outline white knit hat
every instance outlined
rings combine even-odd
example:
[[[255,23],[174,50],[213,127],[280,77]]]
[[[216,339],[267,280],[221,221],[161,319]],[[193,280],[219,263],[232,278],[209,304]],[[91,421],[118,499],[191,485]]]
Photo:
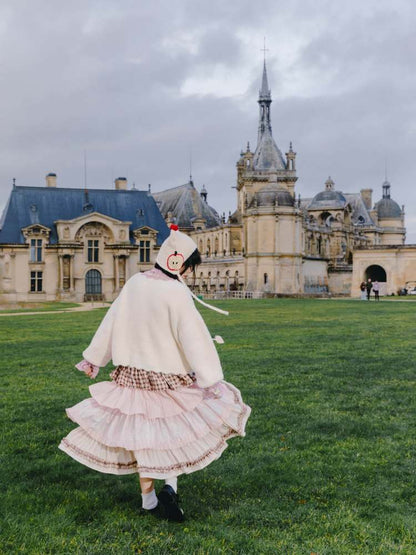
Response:
[[[156,261],[159,266],[171,274],[178,275],[181,268],[184,263],[197,248],[196,243],[187,235],[178,230],[178,226],[173,224],[170,226],[171,232],[169,236],[163,243],[160,248]]]
[[[180,270],[184,263],[197,248],[196,243],[187,235],[179,231],[177,225],[172,224],[170,227],[171,232],[168,238],[162,244],[155,262],[164,270],[172,274],[177,275],[179,280],[187,287],[185,282],[180,274]],[[206,307],[223,314],[228,315],[228,312],[217,308],[204,302],[191,291],[190,291],[193,298],[198,302]]]

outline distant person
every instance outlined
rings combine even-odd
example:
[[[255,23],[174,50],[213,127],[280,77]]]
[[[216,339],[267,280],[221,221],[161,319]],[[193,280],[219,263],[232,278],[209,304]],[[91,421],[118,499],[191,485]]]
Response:
[[[370,300],[371,292],[373,285],[371,279],[369,278],[366,283],[367,300],[369,301]]]
[[[377,280],[373,282],[373,284],[372,288],[375,296],[375,300],[378,301],[380,300],[379,296],[380,286],[379,282]]]
[[[366,295],[366,284],[364,280],[360,285],[361,296],[361,300],[366,300],[367,296]]]
[[[63,439],[59,447],[77,461],[97,471],[119,475],[136,474],[139,478],[142,496],[142,512],[177,522],[185,520],[177,494],[177,477],[203,468],[220,457],[231,437],[245,434],[245,425],[251,409],[242,402],[239,391],[223,379],[223,370],[213,341],[223,342],[219,335],[212,338],[192,299],[193,295],[182,279],[201,262],[200,254],[193,240],[172,225],[170,234],[160,248],[154,268],[143,273],[138,272],[130,278],[106,314],[87,349],[83,352],[84,360],[75,366],[91,378],[95,378],[100,366],[105,366],[111,359],[116,367],[111,375],[112,381],[102,381],[89,387],[91,396],[67,410],[67,414],[79,426]],[[156,495],[154,480],[161,480],[165,483]],[[204,483],[200,483],[200,504],[204,503]],[[199,300],[201,304],[220,312],[224,312]]]

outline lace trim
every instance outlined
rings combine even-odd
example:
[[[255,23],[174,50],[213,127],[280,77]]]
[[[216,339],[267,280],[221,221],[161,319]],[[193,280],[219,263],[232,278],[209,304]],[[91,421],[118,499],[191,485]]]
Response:
[[[122,469],[134,469],[138,472],[150,472],[161,473],[192,468],[194,466],[198,466],[208,458],[211,456],[222,452],[226,446],[225,440],[236,434],[231,429],[225,436],[224,435],[215,447],[210,449],[194,460],[163,467],[155,467],[141,466],[137,460],[131,461],[128,463],[112,463],[91,454],[70,443],[70,442],[65,439],[61,442],[70,450],[87,461],[102,466],[103,468]]]

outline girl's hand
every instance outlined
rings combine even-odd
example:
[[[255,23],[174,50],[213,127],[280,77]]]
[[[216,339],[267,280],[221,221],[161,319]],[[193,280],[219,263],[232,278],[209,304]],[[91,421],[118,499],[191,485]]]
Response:
[[[99,371],[99,367],[94,365],[90,363],[84,359],[85,360],[83,360],[77,364],[75,366],[78,370],[84,372],[89,378],[93,379],[97,376]]]
[[[211,386],[207,388],[204,388],[204,398],[209,399],[217,399],[222,397],[221,384],[221,382],[218,382],[218,383]]]

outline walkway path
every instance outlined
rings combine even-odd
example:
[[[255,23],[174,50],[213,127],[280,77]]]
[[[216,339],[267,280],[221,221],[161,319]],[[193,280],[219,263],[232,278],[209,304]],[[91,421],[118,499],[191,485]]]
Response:
[[[100,308],[106,308],[110,306],[110,303],[92,303],[88,302],[90,303],[85,303],[80,306],[65,309],[53,310],[36,311],[20,312],[6,312],[4,313],[0,312],[0,317],[11,316],[32,315],[49,314],[53,314],[71,312],[79,312],[88,311]]]

